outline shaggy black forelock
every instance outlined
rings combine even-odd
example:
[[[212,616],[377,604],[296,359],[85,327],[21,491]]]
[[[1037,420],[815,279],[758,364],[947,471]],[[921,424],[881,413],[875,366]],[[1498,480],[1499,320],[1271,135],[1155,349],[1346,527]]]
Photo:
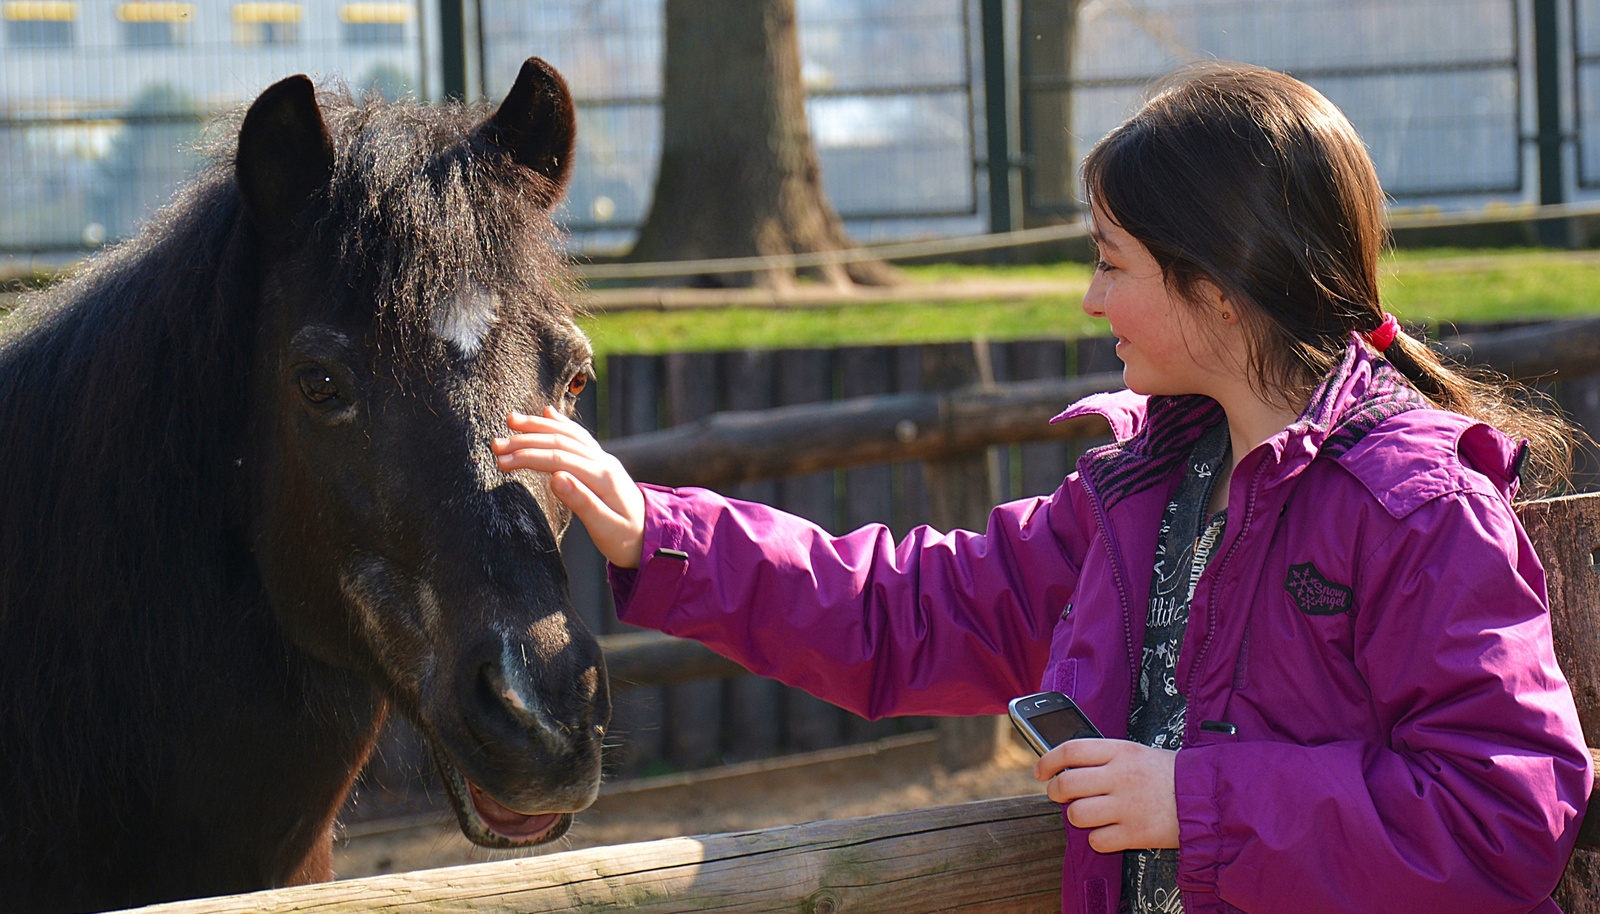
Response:
[[[357,100],[345,92],[322,92],[318,100],[338,152],[325,198],[311,205],[326,207],[311,227],[315,245],[333,256],[332,286],[358,292],[356,305],[377,307],[377,328],[403,343],[427,327],[437,311],[469,284],[493,289],[523,317],[571,320],[574,280],[560,253],[559,238],[547,205],[557,192],[545,178],[518,164],[472,131],[487,115],[485,107],[434,107],[408,101],[390,103],[371,96]]]

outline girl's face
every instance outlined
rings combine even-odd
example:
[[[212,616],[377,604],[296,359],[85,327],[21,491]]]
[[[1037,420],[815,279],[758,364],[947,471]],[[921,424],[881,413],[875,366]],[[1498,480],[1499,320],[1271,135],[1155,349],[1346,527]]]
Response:
[[[1239,321],[1214,287],[1203,283],[1203,307],[1197,308],[1169,289],[1161,268],[1149,250],[1095,205],[1092,210],[1092,234],[1098,246],[1099,261],[1082,306],[1089,316],[1107,319],[1117,340],[1116,353],[1124,364],[1124,380],[1129,390],[1148,395],[1204,394],[1215,398],[1226,379],[1236,379],[1244,362]],[[1215,326],[1201,327],[1202,322],[1211,322]]]

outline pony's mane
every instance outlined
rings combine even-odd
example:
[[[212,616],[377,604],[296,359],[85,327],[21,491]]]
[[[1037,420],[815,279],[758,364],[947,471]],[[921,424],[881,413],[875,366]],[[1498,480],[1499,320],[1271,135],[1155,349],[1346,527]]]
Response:
[[[209,636],[220,622],[239,631],[272,625],[266,618],[218,620],[214,609],[255,577],[240,526],[238,469],[245,438],[247,384],[257,324],[260,240],[232,178],[235,129],[217,131],[204,172],[134,238],[94,257],[75,277],[27,299],[14,317],[23,328],[0,342],[0,658],[0,770],[19,773],[0,799],[0,833],[9,810],[66,813],[77,801],[91,802],[96,785],[29,782],[31,773],[85,771],[84,758],[109,759],[142,771],[133,747],[183,700],[183,682],[196,676]],[[469,134],[483,111],[353,98],[346,92],[323,92],[318,99],[338,151],[328,194],[310,204],[312,248],[333,255],[334,275],[317,278],[344,309],[381,302],[372,326],[402,348],[450,291],[466,281],[508,290],[542,320],[572,318],[544,181]]]

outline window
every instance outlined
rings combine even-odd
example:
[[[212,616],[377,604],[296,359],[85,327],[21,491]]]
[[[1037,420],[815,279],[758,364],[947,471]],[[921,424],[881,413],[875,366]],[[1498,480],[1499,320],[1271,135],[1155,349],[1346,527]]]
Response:
[[[413,9],[411,3],[389,2],[363,2],[346,4],[339,10],[344,42],[353,45],[386,45],[403,44],[405,37],[405,28],[412,15]]]
[[[235,43],[242,45],[286,45],[299,43],[299,25],[303,16],[303,7],[300,3],[278,2],[247,2],[235,4],[232,9]]]
[[[121,23],[124,43],[129,46],[142,47],[162,47],[184,43],[187,39],[188,24],[193,19],[193,4],[180,2],[124,2],[117,7],[116,16]]]
[[[56,48],[73,46],[74,24],[77,17],[77,3],[58,0],[13,0],[0,6],[0,14],[5,19],[6,40],[10,46],[20,48]]]

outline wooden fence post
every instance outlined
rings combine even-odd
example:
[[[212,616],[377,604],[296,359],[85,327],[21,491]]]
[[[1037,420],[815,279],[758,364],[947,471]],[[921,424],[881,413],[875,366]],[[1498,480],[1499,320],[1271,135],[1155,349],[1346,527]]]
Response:
[[[1592,747],[1600,743],[1600,625],[1596,625],[1596,608],[1600,606],[1600,569],[1597,565],[1597,552],[1600,548],[1600,495],[1582,495],[1526,503],[1518,507],[1518,514],[1545,569],[1553,638],[1557,657],[1573,691],[1586,744]],[[1575,851],[1555,895],[1556,903],[1568,914],[1600,914],[1600,850],[1582,846]],[[1600,839],[1600,824],[1591,810],[1579,838],[1589,845]]]
[[[728,732],[724,735],[727,753],[731,760],[747,760],[777,754],[783,741],[782,712],[784,686],[775,680],[749,676],[732,680],[726,689],[724,719]],[[721,376],[726,386],[726,400],[729,411],[769,409],[774,406],[774,358],[770,350],[743,350],[724,354]],[[722,490],[736,498],[772,504],[779,498],[777,480],[768,479],[727,485]]]
[[[957,528],[984,531],[990,510],[1000,502],[998,448],[988,447],[967,454],[924,463],[932,526],[942,531]],[[1009,727],[1003,717],[984,716],[940,718],[940,762],[950,770],[979,766],[995,758]],[[987,341],[976,340],[969,344],[924,347],[923,376],[925,389],[945,390],[976,385],[993,386],[995,379]]]

